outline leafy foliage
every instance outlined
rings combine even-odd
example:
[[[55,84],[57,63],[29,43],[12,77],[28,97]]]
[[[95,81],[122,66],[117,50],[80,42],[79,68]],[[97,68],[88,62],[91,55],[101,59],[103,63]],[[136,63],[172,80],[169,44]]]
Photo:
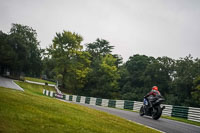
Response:
[[[168,57],[159,57],[156,59],[152,57],[148,57],[144,55],[135,55],[130,57],[128,61],[120,68],[120,72],[121,78],[119,82],[122,99],[137,100],[142,100],[142,97],[151,90],[151,87],[155,85],[159,87],[159,90],[166,100],[166,104],[180,105],[189,106],[193,106],[200,107],[199,101],[200,101],[199,97],[198,82],[198,77],[200,74],[199,69],[200,71],[199,59],[193,59],[190,55],[184,58],[180,58],[179,60],[174,60]]]
[[[0,40],[1,44],[0,48],[1,54],[1,62],[0,60],[1,67],[1,73],[2,73],[7,69],[9,69],[13,74],[14,75],[18,75],[22,72],[23,72],[27,75],[32,76],[39,76],[41,71],[41,54],[40,56],[41,51],[39,47],[39,43],[37,40],[37,34],[35,30],[34,30],[30,27],[19,24],[12,24],[12,27],[9,34],[6,34],[2,32],[0,34]]]
[[[191,94],[192,96],[193,101],[196,105],[200,105],[200,76],[196,78],[193,83],[194,86],[193,86]]]
[[[53,60],[55,65],[53,65],[53,72],[55,73],[54,78],[60,81],[62,85],[62,87],[74,92],[75,93],[80,90],[78,90],[78,89],[83,87],[85,82],[85,78],[87,74],[90,70],[89,68],[90,62],[89,58],[90,56],[88,52],[82,51],[83,46],[79,43],[83,40],[81,36],[75,33],[72,33],[68,31],[64,31],[61,33],[56,33],[56,35],[53,40],[53,43],[48,50],[51,57],[49,60],[49,63],[52,59]],[[48,59],[46,59],[46,60],[48,64]]]
[[[61,33],[56,33],[55,37],[53,38],[52,43],[47,49],[43,50],[40,49],[36,31],[30,27],[18,24],[13,24],[9,33],[7,34],[0,31],[0,73],[2,74],[9,70],[14,75],[19,75],[24,72],[28,76],[37,76],[44,75],[49,79],[57,80],[61,86],[62,90],[73,94],[107,98],[133,100],[142,100],[143,96],[151,90],[151,87],[155,85],[159,87],[159,90],[166,100],[166,104],[190,106],[200,107],[199,85],[200,69],[200,59],[194,59],[191,55],[175,60],[165,56],[156,58],[149,56],[136,54],[130,57],[128,61],[122,64],[122,56],[111,53],[114,48],[107,40],[97,38],[94,42],[86,44],[84,50],[81,44],[83,37],[79,34],[68,31],[64,31]]]
[[[120,58],[118,56],[114,55],[111,54],[113,47],[114,46],[110,46],[109,42],[105,40],[101,39],[97,39],[96,42],[90,43],[91,44],[86,44],[86,51],[87,51],[92,55],[90,59],[91,61],[91,68],[90,66],[91,71],[88,73],[87,80],[88,81],[84,89],[85,92],[89,93],[90,96],[95,96],[105,98],[117,98],[119,95],[119,89],[118,80],[120,77],[119,73],[118,72],[118,66],[120,62]]]

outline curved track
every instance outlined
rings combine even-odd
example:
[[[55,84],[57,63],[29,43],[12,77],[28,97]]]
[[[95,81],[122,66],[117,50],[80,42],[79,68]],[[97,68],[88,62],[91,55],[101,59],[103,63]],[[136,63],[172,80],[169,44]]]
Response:
[[[0,86],[8,88],[17,89],[15,90],[25,91],[15,83],[14,83],[12,79],[5,78],[0,76]]]
[[[142,117],[137,113],[129,111],[121,110],[114,108],[105,107],[101,106],[97,106],[85,104],[70,102],[71,103],[79,104],[85,106],[98,110],[99,110],[115,115],[126,119],[131,121],[136,122],[141,124],[158,130],[162,132],[173,133],[200,133],[200,126],[197,126],[180,122],[175,121],[167,119],[163,119],[161,118],[158,120],[154,120],[150,117],[145,117],[147,116]],[[23,89],[14,83],[13,80],[1,77],[0,78],[0,86],[1,86],[14,89],[21,90],[23,91]],[[67,102],[69,101],[64,101]]]
[[[144,116],[143,117],[139,116],[139,114],[135,112],[127,111],[114,108],[113,108],[98,106],[91,105],[85,104],[75,103],[77,104],[78,104],[99,110],[115,115],[119,116],[126,119],[134,122],[139,123],[146,126],[156,129],[162,132],[171,133],[200,133],[200,126],[197,126],[180,122],[167,119],[160,118],[159,120],[154,120],[150,117]],[[70,103],[74,103],[75,102],[72,102]]]

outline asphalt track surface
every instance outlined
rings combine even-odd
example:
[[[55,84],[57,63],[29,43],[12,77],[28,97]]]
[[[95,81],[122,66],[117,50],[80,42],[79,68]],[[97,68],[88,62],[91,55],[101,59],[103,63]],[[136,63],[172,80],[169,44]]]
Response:
[[[4,87],[18,90],[23,91],[25,91],[15,83],[14,82],[12,79],[5,78],[0,76],[0,86]]]
[[[200,133],[200,126],[197,126],[180,122],[167,119],[160,118],[159,120],[155,120],[150,117],[146,116],[141,117],[138,113],[124,110],[122,110],[114,108],[105,107],[101,106],[97,106],[85,104],[77,103],[73,102],[69,102],[71,103],[80,104],[78,105],[86,106],[90,108],[91,108],[102,111],[118,116],[134,122],[147,126],[151,128],[156,129],[162,132],[171,133]]]

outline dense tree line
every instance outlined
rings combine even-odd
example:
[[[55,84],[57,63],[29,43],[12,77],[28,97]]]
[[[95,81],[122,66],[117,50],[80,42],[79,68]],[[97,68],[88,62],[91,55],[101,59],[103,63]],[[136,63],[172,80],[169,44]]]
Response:
[[[0,64],[1,70],[8,69],[14,73],[19,73],[23,72],[27,75],[33,76],[46,75],[47,79],[52,79],[58,82],[62,90],[68,93],[79,95],[91,96],[95,97],[116,99],[133,100],[141,101],[144,95],[149,92],[154,85],[158,86],[161,93],[165,98],[167,104],[190,106],[200,107],[200,59],[194,59],[191,55],[176,60],[168,57],[160,57],[156,58],[149,56],[136,54],[132,56],[124,63],[122,63],[122,59],[120,55],[112,54],[114,47],[106,40],[97,38],[96,41],[83,45],[82,46],[83,37],[79,34],[68,31],[64,31],[61,33],[56,33],[51,45],[42,51],[39,47],[39,43],[36,37],[36,31],[29,27],[17,24],[13,24],[11,31],[7,34],[0,32],[0,44],[1,42],[0,51]]]
[[[141,100],[142,96],[150,90],[151,86],[157,85],[161,93],[166,99],[167,104],[181,105],[190,106],[200,106],[199,102],[200,100],[200,83],[199,79],[200,73],[200,59],[193,59],[190,55],[184,58],[181,58],[177,60],[172,59],[168,57],[160,57],[156,58],[143,55],[135,55],[130,57],[128,61],[121,67],[121,78],[119,82],[120,84],[122,99]]]
[[[14,77],[18,76],[23,73],[29,76],[36,76],[40,75],[42,62],[41,61],[41,51],[39,47],[39,43],[37,40],[37,35],[36,31],[31,28],[30,27],[18,24],[12,24],[12,28],[11,28],[9,33],[7,34],[0,31],[0,66],[1,74],[3,74],[7,71],[9,71]]]

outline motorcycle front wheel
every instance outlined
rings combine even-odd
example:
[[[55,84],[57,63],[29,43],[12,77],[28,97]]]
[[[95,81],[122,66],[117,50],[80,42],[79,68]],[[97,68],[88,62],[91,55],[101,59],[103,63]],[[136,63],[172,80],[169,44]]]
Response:
[[[145,107],[141,106],[139,114],[141,115],[139,116],[143,116],[144,114],[144,108]]]

